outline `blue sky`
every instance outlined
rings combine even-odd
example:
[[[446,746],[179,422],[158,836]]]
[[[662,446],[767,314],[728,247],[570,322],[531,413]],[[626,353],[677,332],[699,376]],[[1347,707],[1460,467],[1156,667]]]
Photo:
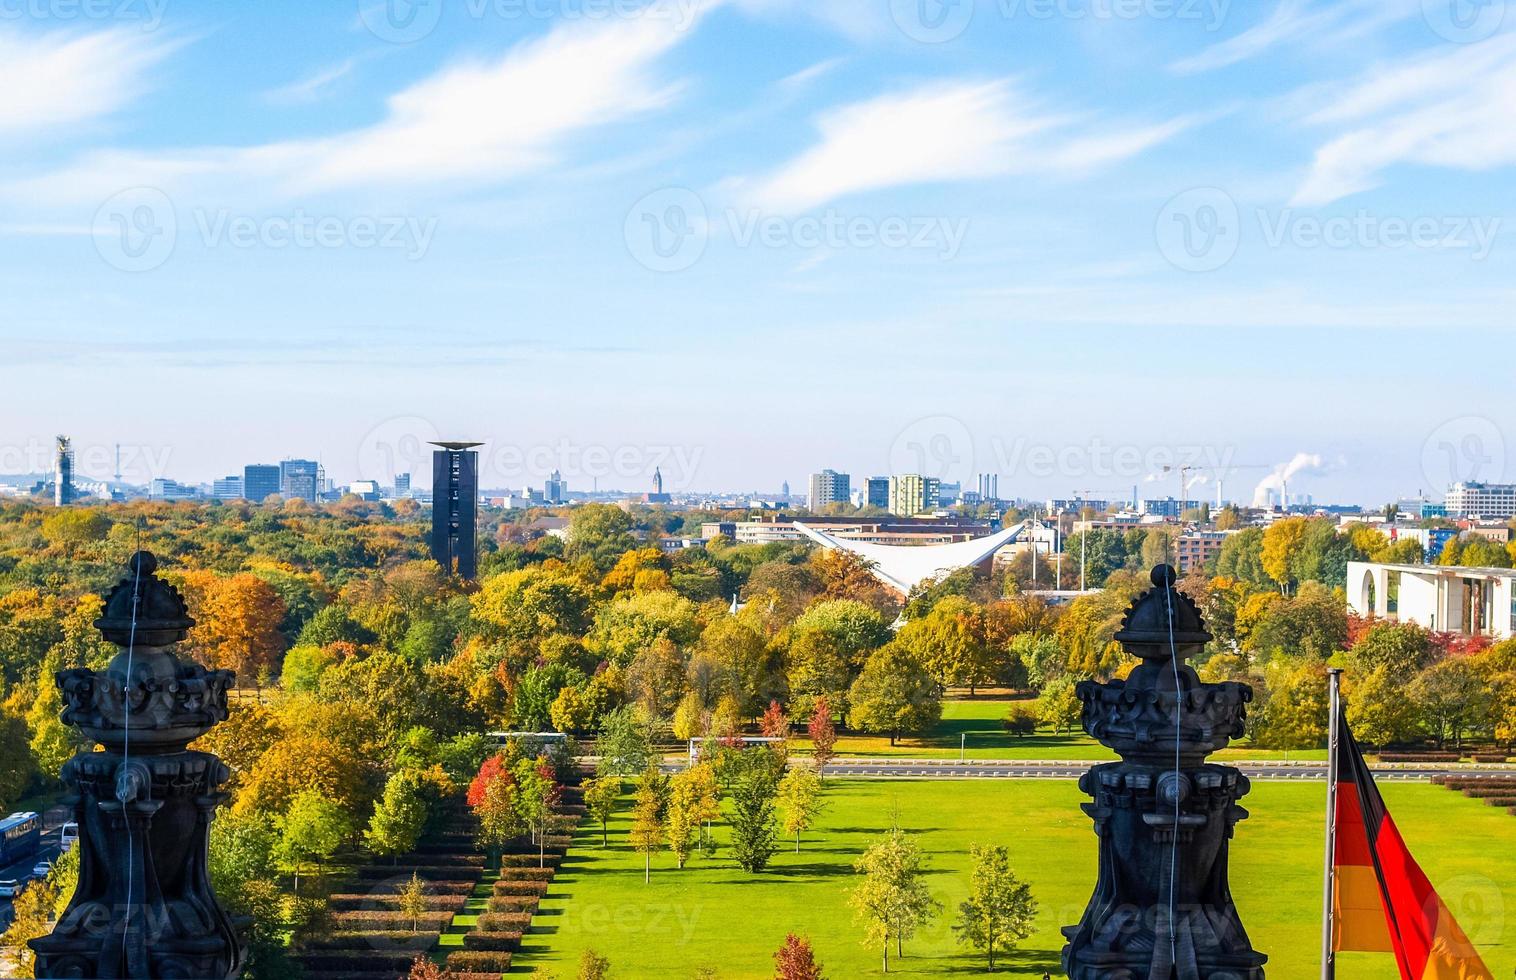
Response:
[[[1501,0],[662,0],[383,0],[226,4],[180,0],[0,0],[0,284],[4,291],[0,471],[19,469],[57,431],[95,454],[123,443],[130,475],[202,480],[281,456],[320,456],[339,481],[406,468],[429,436],[484,438],[490,483],[536,483],[556,464],[574,487],[643,486],[655,465],[675,488],[769,488],[827,465],[860,476],[919,467],[951,479],[999,471],[1003,494],[1179,493],[1170,465],[1195,466],[1194,496],[1250,497],[1258,480],[1293,461],[1290,490],[1336,500],[1438,491],[1452,477],[1506,478],[1513,287],[1512,168],[1516,160],[1516,13]]]

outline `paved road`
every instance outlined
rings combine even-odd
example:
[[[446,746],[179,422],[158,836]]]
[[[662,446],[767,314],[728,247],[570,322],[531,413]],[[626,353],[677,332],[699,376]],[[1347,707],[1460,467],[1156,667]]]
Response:
[[[43,860],[56,861],[61,849],[61,827],[44,831],[41,848],[33,855],[23,860],[0,869],[0,880],[12,879],[25,882],[33,877],[32,870],[37,863]],[[12,919],[12,900],[8,898],[0,898],[0,923],[8,925]]]

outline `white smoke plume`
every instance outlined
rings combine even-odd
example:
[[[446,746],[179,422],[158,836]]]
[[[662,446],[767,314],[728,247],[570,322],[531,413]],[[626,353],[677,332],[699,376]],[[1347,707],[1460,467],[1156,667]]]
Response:
[[[1282,464],[1255,486],[1252,503],[1253,507],[1268,507],[1270,493],[1280,496],[1286,491],[1287,485],[1298,475],[1307,475],[1320,474],[1327,471],[1327,463],[1320,454],[1298,452],[1289,462]]]

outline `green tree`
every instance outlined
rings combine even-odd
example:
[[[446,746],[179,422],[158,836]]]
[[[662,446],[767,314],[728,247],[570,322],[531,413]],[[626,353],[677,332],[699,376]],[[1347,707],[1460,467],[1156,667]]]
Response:
[[[30,940],[49,935],[56,912],[58,897],[56,890],[47,879],[37,879],[28,884],[12,901],[13,920],[0,938],[0,947],[17,948],[17,970],[11,976],[28,978],[35,977],[35,955],[26,944]]]
[[[93,508],[71,508],[53,512],[42,520],[41,533],[48,543],[61,550],[70,558],[77,549],[106,540],[113,523],[103,512]]]
[[[386,783],[384,791],[372,814],[365,836],[369,848],[376,856],[393,858],[410,851],[415,847],[426,824],[428,809],[422,794],[423,782],[414,770],[401,770],[391,775]]]
[[[610,960],[592,949],[586,949],[581,956],[577,980],[608,980],[610,973],[611,965]]]
[[[853,727],[872,733],[889,734],[891,745],[896,744],[902,733],[922,733],[933,727],[941,718],[942,706],[938,687],[928,675],[920,659],[898,642],[892,642],[873,653],[849,693],[849,722]]]
[[[1421,731],[1421,712],[1417,704],[1407,696],[1405,681],[1399,680],[1390,665],[1381,665],[1365,674],[1355,671],[1349,676],[1349,684],[1345,690],[1345,717],[1356,737],[1365,744],[1379,747],[1415,739]]]
[[[667,842],[676,859],[677,868],[682,869],[693,851],[702,821],[703,810],[702,787],[698,776],[691,768],[676,774],[671,778],[666,823]]]
[[[954,927],[960,943],[971,945],[986,952],[989,972],[994,972],[996,953],[1005,951],[1033,934],[1038,905],[1028,884],[1020,880],[1010,868],[1007,847],[975,844],[971,846],[972,873],[969,898],[960,904],[960,923]]]
[[[801,834],[812,826],[823,808],[821,777],[811,769],[798,767],[789,770],[779,782],[776,801],[785,833],[794,837],[796,854],[800,851]]]
[[[1076,692],[1077,683],[1073,677],[1062,676],[1049,683],[1038,697],[1036,704],[1037,715],[1043,723],[1052,726],[1055,734],[1075,731],[1082,717],[1083,705]]]
[[[29,742],[29,735],[26,720],[0,706],[0,812],[8,812],[27,788],[37,768]]]
[[[1425,725],[1433,734],[1440,747],[1450,738],[1461,748],[1464,735],[1478,726],[1489,716],[1489,688],[1465,658],[1451,657],[1426,669],[1410,685],[1408,693],[1420,710]]]
[[[600,755],[599,772],[625,778],[640,774],[648,768],[654,760],[652,727],[641,712],[631,705],[609,712],[604,718],[599,743]]]
[[[81,744],[74,731],[61,722],[63,705],[59,689],[50,676],[40,680],[38,695],[27,713],[27,721],[31,729],[30,749],[38,769],[50,778],[57,779],[63,765],[79,750]]]
[[[774,810],[776,782],[772,769],[753,767],[732,788],[733,813],[731,818],[733,855],[739,866],[750,873],[758,873],[764,870],[776,848]]]
[[[351,819],[346,811],[317,790],[303,790],[295,796],[282,820],[280,847],[285,863],[293,870],[295,890],[298,894],[300,872],[304,865],[313,859],[316,863],[318,876],[324,873],[324,866],[353,832]]]
[[[896,827],[865,851],[854,863],[854,871],[863,877],[849,895],[849,903],[867,932],[863,944],[881,949],[883,972],[889,973],[890,940],[895,942],[897,955],[903,955],[903,942],[940,911],[941,906],[930,894],[923,879],[924,861],[919,849],[913,841]]]
[[[602,824],[602,847],[608,846],[608,823],[614,813],[621,790],[621,779],[615,776],[602,776],[586,782],[583,797],[589,816]]]

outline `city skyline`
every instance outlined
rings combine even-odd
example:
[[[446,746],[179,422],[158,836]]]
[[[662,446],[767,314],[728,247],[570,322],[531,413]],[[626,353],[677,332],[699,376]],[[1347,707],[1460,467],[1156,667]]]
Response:
[[[1130,444],[1136,431],[1172,446],[1235,447],[1239,463],[1274,465],[1303,453],[1327,459],[1318,497],[1432,493],[1461,473],[1426,473],[1422,450],[1449,424],[1499,470],[1516,411],[1477,351],[1508,352],[1513,257],[1503,220],[1516,190],[1506,105],[1516,66],[1516,17],[1449,18],[1432,2],[1199,3],[959,2],[922,21],[929,4],[838,2],[819,10],[792,0],[416,4],[409,20],[381,1],[331,7],[284,4],[282,15],[137,2],[65,20],[48,5],[0,22],[0,51],[15,72],[59,83],[22,86],[0,117],[0,141],[12,165],[0,187],[9,445],[68,431],[84,446],[140,442],[188,479],[209,480],[287,453],[321,457],[336,480],[361,478],[365,439],[387,421],[425,415],[428,432],[533,448],[568,443],[642,452],[646,468],[601,478],[641,487],[657,445],[701,454],[693,483],[748,488],[830,466],[883,475],[924,418],[952,419],[974,446],[960,478],[996,471],[1016,483],[1016,440],[1049,447]],[[1125,490],[1141,471],[1103,481],[1086,466],[1028,484],[1037,493]]]

